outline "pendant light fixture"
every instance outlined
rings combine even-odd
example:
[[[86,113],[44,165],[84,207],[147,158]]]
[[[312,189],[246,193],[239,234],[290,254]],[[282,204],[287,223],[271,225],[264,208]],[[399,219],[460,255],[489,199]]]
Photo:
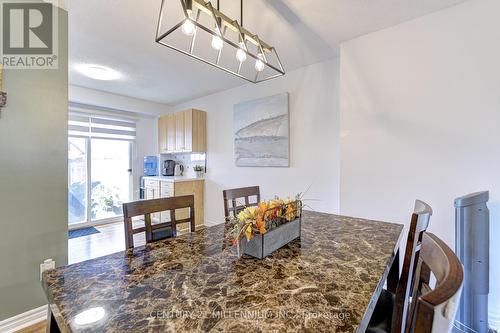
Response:
[[[218,0],[215,9],[210,1],[198,0],[162,0],[156,34],[156,42],[251,82],[256,83],[271,79],[285,74],[282,64],[274,47],[261,40],[257,35],[252,33],[243,27],[243,0],[240,3],[240,22],[231,19],[220,11],[220,4]]]

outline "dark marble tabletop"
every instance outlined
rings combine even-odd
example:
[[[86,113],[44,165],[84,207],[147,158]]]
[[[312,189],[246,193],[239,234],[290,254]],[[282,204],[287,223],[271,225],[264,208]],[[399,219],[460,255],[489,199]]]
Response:
[[[306,211],[303,216],[301,237],[262,260],[247,258],[237,259],[234,249],[222,250],[223,225],[204,228],[190,234],[107,256],[55,269],[44,273],[43,284],[50,306],[61,330],[71,332],[319,332],[354,332],[362,329],[369,317],[377,294],[383,284],[401,237],[402,225],[360,219]]]

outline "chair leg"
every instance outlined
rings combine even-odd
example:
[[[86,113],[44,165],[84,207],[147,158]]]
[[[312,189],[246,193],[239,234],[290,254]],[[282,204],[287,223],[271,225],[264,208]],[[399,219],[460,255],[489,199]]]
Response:
[[[47,333],[61,333],[54,316],[50,308],[50,305],[48,305],[47,319],[46,332]]]
[[[126,249],[133,248],[134,246],[133,242],[133,238],[132,219],[130,218],[124,218],[124,222],[125,236]]]
[[[396,253],[392,264],[387,278],[387,290],[395,294],[399,280],[399,248]]]

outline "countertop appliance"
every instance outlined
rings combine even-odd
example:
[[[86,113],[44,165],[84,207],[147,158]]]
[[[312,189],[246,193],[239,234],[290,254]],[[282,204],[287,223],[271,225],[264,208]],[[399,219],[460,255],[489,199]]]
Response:
[[[183,174],[184,168],[182,164],[177,163],[175,167],[174,175],[177,176],[182,176]]]
[[[162,174],[164,176],[174,176],[175,174],[175,170],[176,162],[173,160],[165,160],[163,165]]]

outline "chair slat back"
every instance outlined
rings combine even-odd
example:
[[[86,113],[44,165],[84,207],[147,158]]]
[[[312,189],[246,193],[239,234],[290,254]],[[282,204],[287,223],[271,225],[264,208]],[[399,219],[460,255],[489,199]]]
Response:
[[[417,267],[418,274],[415,279],[413,288],[412,309],[415,309],[408,315],[408,331],[419,333],[435,333],[450,332],[453,326],[454,319],[457,311],[463,284],[463,268],[458,258],[452,250],[440,239],[432,233],[425,233],[422,240],[422,246],[419,261]],[[429,286],[430,274],[432,273],[436,280],[436,284],[433,289]]]
[[[223,248],[227,248],[229,241],[227,238],[229,233],[232,226],[230,225],[231,215],[236,218],[237,214],[247,207],[253,206],[257,206],[261,199],[259,186],[253,186],[251,187],[238,188],[225,190],[224,189],[223,193],[225,221],[224,230],[224,235]],[[255,197],[255,201],[250,201],[250,197]]]
[[[253,187],[238,188],[225,190],[223,191],[224,205],[224,210],[226,221],[232,214],[235,218],[238,213],[247,207],[252,206],[257,206],[261,199],[260,196],[260,190],[259,186],[251,186]],[[251,197],[255,197],[256,201],[251,203],[250,199]],[[229,202],[231,202],[231,206],[229,206]]]
[[[146,242],[149,243],[153,241],[153,234],[155,230],[171,227],[174,232],[177,224],[185,223],[189,223],[191,232],[195,232],[194,195],[183,196],[137,201],[123,204],[124,225],[125,229],[126,248],[134,248],[133,234],[145,232]],[[171,222],[152,224],[152,214],[164,211],[170,211]],[[188,218],[176,220],[175,210],[184,208],[189,208],[190,213]],[[133,228],[132,217],[144,216],[145,227]]]
[[[408,315],[410,296],[414,279],[414,272],[417,265],[420,253],[422,237],[428,226],[430,218],[432,214],[432,209],[429,205],[422,201],[416,199],[415,204],[414,213],[412,214],[403,263],[402,272],[396,290],[395,303],[393,311],[391,332],[405,332],[406,326],[406,319]]]

